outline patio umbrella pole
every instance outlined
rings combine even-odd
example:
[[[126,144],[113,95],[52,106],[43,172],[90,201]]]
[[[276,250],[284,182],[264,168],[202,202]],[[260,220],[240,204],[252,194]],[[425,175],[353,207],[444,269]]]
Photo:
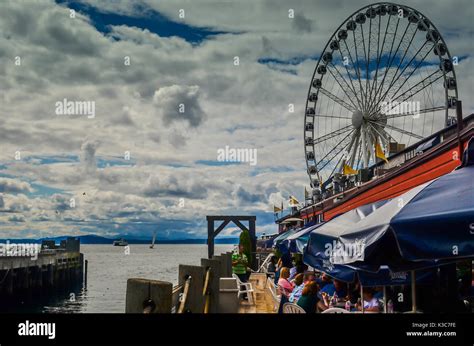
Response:
[[[386,291],[386,287],[384,284],[383,289],[383,299],[384,309],[384,313],[387,313],[387,302]]]
[[[362,284],[360,284],[360,288],[361,300],[362,309],[362,313],[364,313],[364,303],[363,292],[363,288]]]
[[[413,269],[411,272],[411,286],[412,304],[412,312],[415,313],[416,313],[417,308],[416,301],[416,277],[415,272]]]

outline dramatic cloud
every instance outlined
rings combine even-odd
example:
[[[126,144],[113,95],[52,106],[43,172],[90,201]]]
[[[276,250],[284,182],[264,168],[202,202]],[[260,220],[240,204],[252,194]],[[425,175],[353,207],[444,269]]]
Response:
[[[87,141],[82,144],[81,148],[82,154],[81,161],[85,168],[85,171],[88,173],[94,172],[96,168],[96,158],[95,158],[97,147],[99,146],[99,142],[95,141]]]
[[[166,126],[170,125],[173,122],[180,122],[184,121],[188,122],[190,126],[195,127],[199,126],[204,119],[205,115],[199,103],[199,86],[188,86],[172,85],[174,86],[160,88],[155,93],[153,99],[157,107],[163,114],[163,121]]]
[[[82,234],[150,236],[157,229],[160,237],[205,237],[205,216],[211,214],[257,214],[258,232],[275,232],[271,204],[280,205],[291,194],[303,199],[303,187],[308,185],[303,150],[302,126],[306,96],[317,59],[333,31],[354,11],[366,5],[368,1],[321,1],[305,0],[290,2],[277,0],[222,2],[211,0],[198,1],[68,1],[61,4],[52,1],[8,2],[0,3],[0,213],[1,236],[35,237],[49,235]],[[456,69],[460,97],[466,115],[474,111],[474,68],[472,38],[471,1],[437,2],[421,0],[401,1],[416,8],[432,20],[445,38],[452,54],[462,58]],[[217,151],[225,147],[257,149],[259,164],[217,162]],[[94,102],[96,116],[55,114],[55,104],[64,100]],[[72,19],[68,7],[76,8],[76,16]],[[185,19],[178,16],[180,8],[185,10]],[[155,17],[160,24],[151,23]]]
[[[29,183],[23,181],[19,181],[14,179],[6,178],[0,178],[0,192],[5,193],[19,193],[32,192],[32,189]]]

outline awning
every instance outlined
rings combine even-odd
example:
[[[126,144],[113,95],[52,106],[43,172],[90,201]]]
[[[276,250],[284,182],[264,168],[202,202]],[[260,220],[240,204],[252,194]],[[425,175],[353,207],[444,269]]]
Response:
[[[294,229],[292,230],[286,231],[282,233],[275,238],[273,240],[273,245],[275,246],[282,242],[284,240],[288,237],[294,234],[300,230],[301,229]]]
[[[286,224],[294,222],[301,222],[304,220],[300,218],[288,218],[281,222],[281,224]]]
[[[310,232],[319,227],[323,225],[323,222],[318,224],[314,224],[308,227],[301,229],[295,233],[289,236],[282,241],[282,245],[287,247],[290,252],[295,253],[303,253],[304,247],[307,243],[309,236]]]
[[[403,270],[424,268],[450,261],[455,261],[474,257],[474,197],[474,166],[468,166],[456,170],[432,181],[419,186],[391,200],[367,205],[352,210],[337,217],[311,233],[306,250],[310,256],[336,264],[348,265],[373,271],[384,265],[388,265],[392,269]]]
[[[304,262],[318,271],[323,272],[335,279],[348,283],[356,282],[355,281],[357,277],[362,286],[372,287],[379,286],[411,285],[411,274],[407,271],[393,271],[387,266],[381,266],[377,272],[372,272],[355,268],[348,265],[334,265],[326,261],[322,261],[318,260],[313,257],[308,258],[305,253]],[[416,284],[434,284],[436,277],[436,269],[429,268],[418,271],[416,277]]]
[[[415,149],[415,153],[422,152],[423,152],[440,143],[440,138],[437,136],[421,144]]]

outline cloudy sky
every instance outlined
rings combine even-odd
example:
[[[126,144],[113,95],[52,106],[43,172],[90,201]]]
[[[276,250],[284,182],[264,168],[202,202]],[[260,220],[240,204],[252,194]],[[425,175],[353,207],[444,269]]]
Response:
[[[34,237],[93,234],[113,237],[119,234],[147,238],[157,229],[159,238],[206,238],[205,216],[211,214],[257,214],[258,232],[274,233],[272,206],[286,200],[291,193],[302,200],[304,186],[308,186],[303,147],[303,116],[308,87],[318,58],[330,35],[347,16],[371,1],[285,1],[170,1],[1,1],[0,8],[0,237]],[[402,1],[423,13],[434,22],[447,42],[452,55],[464,57],[456,70],[465,115],[473,112],[474,68],[473,26],[474,8],[471,0],[449,1]],[[218,162],[217,150],[227,147],[257,149],[258,164]],[[58,114],[57,103],[65,100],[95,102],[95,116]],[[230,235],[237,229],[230,227],[225,234]],[[288,16],[290,8],[294,10],[294,19]],[[295,104],[291,113],[288,104]]]

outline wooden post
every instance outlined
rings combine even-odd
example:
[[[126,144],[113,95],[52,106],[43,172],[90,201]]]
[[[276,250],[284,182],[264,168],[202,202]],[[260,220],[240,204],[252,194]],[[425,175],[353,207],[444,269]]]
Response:
[[[256,244],[257,240],[256,235],[256,219],[254,218],[249,220],[249,232],[251,240],[251,255],[252,259],[251,263],[251,267],[254,271],[258,269],[258,265],[256,259]]]
[[[214,220],[210,219],[207,220],[208,224],[208,258],[211,259],[214,254]]]
[[[51,289],[54,285],[54,279],[55,277],[54,272],[54,268],[52,264],[48,264],[47,267],[47,269],[48,285]]]
[[[25,289],[29,289],[30,287],[29,279],[30,279],[29,271],[29,267],[27,265],[23,270],[24,273],[23,282],[24,280],[23,284]]]
[[[195,313],[202,313],[204,306],[204,299],[202,293],[204,284],[205,268],[199,266],[183,265],[179,264],[179,285],[183,285],[188,277],[191,276],[191,281],[189,290],[185,306],[185,311],[189,311]]]
[[[232,272],[233,274],[232,267],[232,252],[228,252],[224,255],[226,255],[226,269],[227,277],[232,277]]]
[[[14,291],[14,274],[15,269],[13,269],[13,265],[9,270],[7,278],[7,293],[10,295],[12,295]]]
[[[201,261],[201,266],[206,270],[210,267],[210,279],[208,284],[210,296],[210,308],[209,313],[218,313],[219,293],[219,284],[221,265],[220,261],[215,259],[206,259],[202,258]]]
[[[87,287],[87,283],[88,267],[88,260],[85,260],[84,263],[84,287]]]
[[[232,275],[230,274],[229,276],[228,263],[228,255],[227,253],[223,253],[218,257],[220,257],[221,265],[221,277],[228,277]]]
[[[151,300],[153,303],[154,309],[151,310],[151,313],[171,313],[171,308],[172,284],[168,282],[135,278],[127,279],[126,304],[125,313],[143,313],[147,301]]]
[[[219,255],[214,255],[212,259],[215,260],[219,261],[220,271],[220,277],[227,277],[228,274],[227,271],[226,261],[223,255],[223,254]]]
[[[412,305],[412,313],[416,313],[417,311],[416,291],[416,275],[414,270],[412,270],[411,273],[411,287]]]
[[[43,271],[43,267],[42,266],[38,266],[37,269],[37,287],[41,289],[43,285],[42,275]]]

